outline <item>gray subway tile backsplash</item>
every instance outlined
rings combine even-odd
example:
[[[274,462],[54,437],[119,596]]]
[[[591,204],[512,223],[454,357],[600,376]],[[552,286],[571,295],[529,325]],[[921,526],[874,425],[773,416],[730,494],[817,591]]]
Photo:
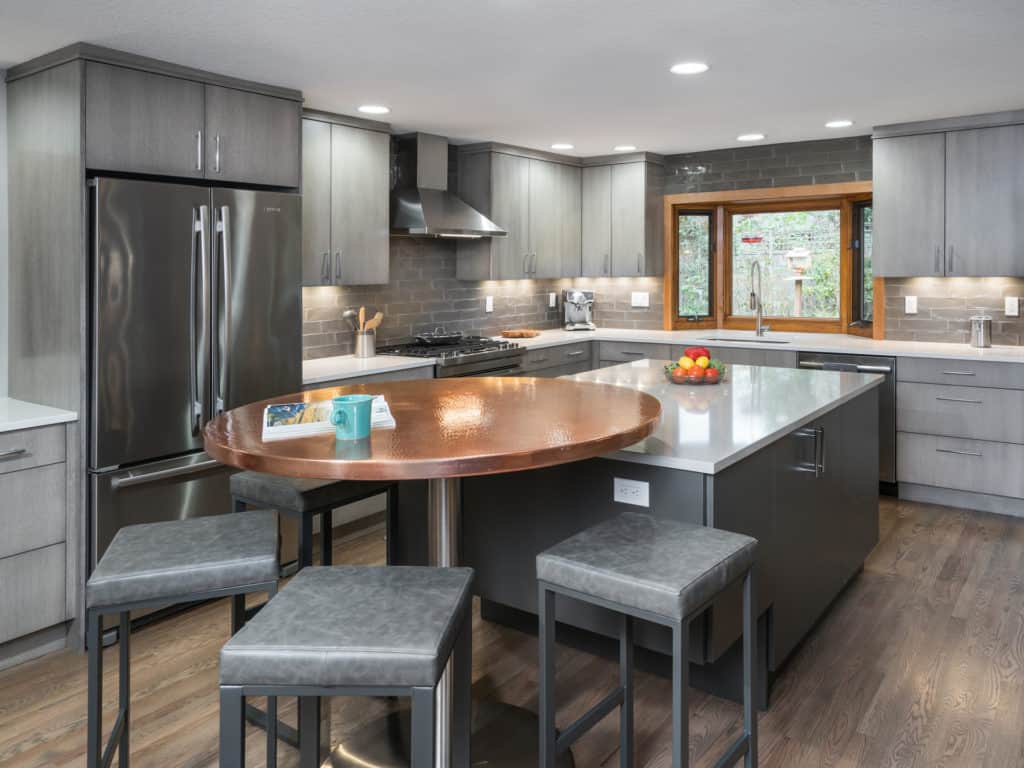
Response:
[[[919,278],[887,279],[885,285],[885,333],[887,339],[964,343],[969,340],[969,318],[980,312],[990,315],[993,320],[992,343],[999,345],[1020,345],[1024,336],[1024,318],[1004,317],[1004,297],[1024,297],[1024,279],[1012,278],[959,278]],[[905,313],[905,296],[916,296],[918,300],[918,313],[910,315]]]

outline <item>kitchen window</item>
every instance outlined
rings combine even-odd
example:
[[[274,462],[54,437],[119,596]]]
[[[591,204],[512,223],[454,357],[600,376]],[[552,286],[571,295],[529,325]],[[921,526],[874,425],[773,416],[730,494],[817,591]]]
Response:
[[[714,213],[710,211],[679,210],[677,214],[677,283],[676,308],[677,317],[693,323],[714,317]]]
[[[873,217],[872,201],[863,200],[854,203],[852,209],[852,225],[853,239],[851,245],[852,281],[851,328],[870,328],[874,318],[874,280],[872,267]]]

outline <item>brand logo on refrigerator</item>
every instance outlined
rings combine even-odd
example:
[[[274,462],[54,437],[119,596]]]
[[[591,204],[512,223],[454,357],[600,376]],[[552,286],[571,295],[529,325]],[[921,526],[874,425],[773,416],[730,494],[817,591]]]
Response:
[[[282,209],[278,207],[267,207],[263,210],[268,213],[280,213]]]

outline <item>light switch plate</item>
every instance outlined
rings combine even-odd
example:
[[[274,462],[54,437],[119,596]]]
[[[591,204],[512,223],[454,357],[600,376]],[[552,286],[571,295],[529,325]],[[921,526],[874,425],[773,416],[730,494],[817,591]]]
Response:
[[[1004,315],[1008,317],[1018,317],[1020,314],[1020,297],[1004,297]]]
[[[613,501],[643,507],[649,507],[649,483],[647,482],[633,480],[615,477],[614,482]]]
[[[905,296],[905,314],[918,314],[918,302],[916,296]]]
[[[645,308],[650,306],[650,296],[649,292],[631,292],[631,306],[636,307]]]
[[[556,308],[556,292],[549,292],[548,297],[548,304],[549,308]]]
[[[494,303],[493,296],[489,295],[485,297],[485,312],[490,313],[494,311]]]

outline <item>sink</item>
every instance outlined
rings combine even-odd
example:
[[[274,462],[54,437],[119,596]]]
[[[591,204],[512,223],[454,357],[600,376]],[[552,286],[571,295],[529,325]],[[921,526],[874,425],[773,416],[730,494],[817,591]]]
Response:
[[[720,342],[747,343],[749,342],[763,344],[788,344],[792,342],[785,340],[759,338],[715,337],[711,337],[700,341],[709,342]]]

